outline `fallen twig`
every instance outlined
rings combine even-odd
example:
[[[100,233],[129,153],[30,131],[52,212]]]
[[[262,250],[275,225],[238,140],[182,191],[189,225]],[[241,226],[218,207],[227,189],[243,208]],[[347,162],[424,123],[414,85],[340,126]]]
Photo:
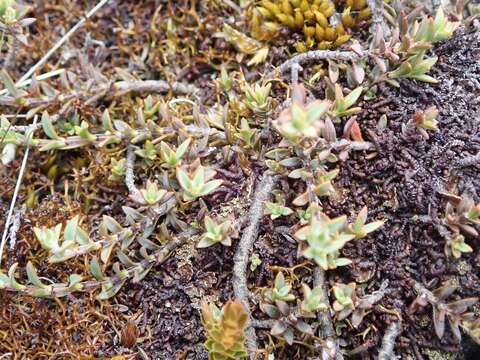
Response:
[[[133,266],[126,269],[123,278],[114,275],[105,280],[92,280],[84,281],[78,291],[85,292],[96,289],[105,284],[117,284],[134,275],[134,272],[140,268],[145,269],[151,266],[160,265],[165,262],[174,250],[188,241],[191,237],[197,233],[196,229],[191,228],[177,235],[158,251],[152,254],[153,256],[149,259],[145,259]],[[26,285],[22,288],[13,288],[11,285],[7,284],[0,290],[4,290],[29,295],[38,288],[31,285]],[[64,296],[65,287],[61,286],[52,286],[49,290],[48,297],[52,298]]]
[[[330,308],[326,311],[322,312],[318,312],[317,318],[320,324],[318,336],[325,342],[321,349],[321,355],[319,359],[324,360],[343,360],[343,356],[339,347],[332,321],[330,313]],[[320,296],[320,301],[325,304],[329,305],[329,301],[325,284],[325,271],[321,268],[317,266],[314,271],[314,287],[320,287],[322,290]]]
[[[175,82],[170,83],[164,80],[140,80],[136,81],[119,81],[113,84],[104,84],[92,88],[87,91],[80,91],[49,98],[38,97],[36,98],[17,98],[10,96],[4,96],[0,97],[0,105],[18,107],[33,107],[53,105],[57,103],[64,103],[73,99],[85,100],[91,103],[105,97],[112,92],[115,97],[121,96],[131,92],[165,93],[171,91],[181,94],[193,94],[199,91],[196,87],[192,85]],[[91,95],[95,94],[92,101]]]
[[[480,164],[480,153],[479,151],[476,155],[468,156],[464,157],[464,158],[457,161],[456,164],[459,167],[465,167],[477,164]]]
[[[141,81],[120,81],[115,83],[113,87],[116,92],[115,96],[122,95],[129,92],[156,92],[163,93],[167,92],[171,90],[176,93],[185,94],[191,94],[196,93],[200,90],[192,85],[175,82],[170,83],[164,80],[145,80]]]
[[[291,69],[293,65],[300,65],[309,62],[317,60],[335,59],[336,60],[348,61],[357,60],[363,57],[357,53],[353,51],[341,51],[319,50],[314,50],[312,51],[306,52],[295,56],[281,64],[279,67],[267,75],[267,78],[271,78],[277,73],[283,73]]]
[[[291,81],[294,85],[298,84],[298,82],[299,72],[303,70],[303,69],[299,63],[294,63],[291,67]]]
[[[274,325],[275,321],[273,320],[263,320],[251,319],[250,324],[253,328],[264,329],[269,329]]]
[[[365,141],[351,141],[346,139],[342,139],[330,144],[333,149],[339,149],[344,147],[354,151],[359,151],[372,150],[376,149],[373,143]]]
[[[136,186],[135,183],[134,167],[136,156],[133,146],[129,146],[127,150],[127,155],[125,169],[125,184],[129,192],[131,197],[135,199],[142,199],[143,197],[141,193]]]
[[[372,20],[371,31],[372,35],[374,35],[378,28],[379,25],[382,30],[383,30],[383,34],[386,35],[388,30],[386,27],[384,20],[384,9],[383,0],[367,0],[367,3],[370,8],[372,12]]]
[[[387,294],[389,282],[388,279],[383,281],[378,290],[372,292],[372,293],[362,297],[362,299],[368,299],[368,302],[372,304],[378,303]]]
[[[257,238],[259,223],[263,215],[264,202],[268,199],[276,181],[275,177],[269,175],[265,175],[257,187],[247,218],[248,224],[244,231],[239,243],[234,257],[233,278],[233,288],[235,297],[241,301],[249,313],[251,312],[249,302],[249,290],[247,286],[247,270],[249,254],[254,242]],[[246,343],[251,359],[255,358],[257,350],[257,344],[255,331],[249,320],[246,331]]]
[[[401,332],[401,322],[397,321],[389,325],[382,340],[382,344],[378,356],[378,360],[391,360],[397,358],[394,352],[395,341],[398,336]]]
[[[26,209],[26,205],[25,204],[15,211],[13,218],[12,224],[10,228],[9,235],[9,247],[10,249],[14,249],[16,244],[17,234],[21,224],[21,220],[25,213]]]
[[[415,292],[421,297],[428,301],[429,303],[433,304],[437,304],[439,303],[439,299],[434,295],[432,291],[429,290],[423,285],[421,283],[415,282],[414,287]]]

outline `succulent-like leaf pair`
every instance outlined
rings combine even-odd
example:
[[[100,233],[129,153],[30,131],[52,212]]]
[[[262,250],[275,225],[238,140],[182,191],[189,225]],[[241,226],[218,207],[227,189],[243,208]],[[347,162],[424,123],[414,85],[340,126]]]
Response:
[[[282,216],[287,216],[293,213],[293,210],[285,206],[285,199],[281,198],[277,200],[279,202],[268,202],[270,201],[265,202],[265,207],[264,214],[266,215],[270,215],[271,220],[274,220]]]
[[[257,84],[252,85],[246,84],[243,89],[245,97],[245,103],[247,107],[251,110],[256,113],[264,113],[270,110],[271,104],[271,99],[269,96],[272,84],[271,83],[265,84]]]
[[[292,202],[296,206],[304,206],[310,202],[312,202],[310,197],[313,194],[319,197],[330,196],[334,191],[332,180],[339,174],[339,170],[335,169],[327,172],[321,169],[317,171],[315,179],[313,185],[310,185],[311,194],[308,190],[297,196]],[[291,173],[289,177],[293,177]]]
[[[43,248],[49,251],[50,255],[49,262],[54,263],[61,262],[82,254],[92,251],[97,250],[101,248],[101,244],[93,242],[85,231],[79,225],[79,217],[77,216],[68,221],[64,229],[63,240],[61,238],[62,224],[58,224],[52,228],[39,228],[35,227],[33,230],[38,240]]]
[[[312,102],[306,103],[306,92],[303,85],[295,85],[292,91],[292,105],[282,111],[278,119],[275,123],[276,128],[284,138],[295,143],[299,142],[303,137],[308,138],[314,138],[319,136],[323,124],[322,117],[330,109],[331,103],[328,101],[324,101],[316,100]]]
[[[479,234],[474,226],[480,224],[480,204],[475,204],[472,198],[465,194],[466,195],[459,196],[451,194],[444,194],[449,199],[446,208],[445,221],[446,225],[450,228],[457,234],[461,232],[465,235],[478,238]]]
[[[185,201],[192,201],[200,197],[207,195],[217,188],[222,184],[222,180],[210,180],[215,176],[215,171],[209,169],[205,169],[199,162],[195,164],[195,168],[190,172],[181,167],[177,167],[176,171],[177,179],[183,190],[183,197]]]
[[[361,238],[374,231],[384,224],[380,220],[366,225],[367,209],[365,206],[361,211],[353,224],[348,225],[346,216],[342,216],[332,219],[320,212],[311,217],[309,225],[300,228],[294,235],[298,240],[307,242],[308,246],[303,253],[305,257],[313,260],[321,267],[325,270],[347,265],[351,263],[350,259],[340,258],[340,249],[349,241],[355,238]]]
[[[292,294],[290,292],[292,288],[291,284],[285,281],[285,277],[281,271],[276,275],[273,288],[266,289],[263,293],[263,297],[269,302],[272,303],[278,300],[286,302],[295,300],[295,296]]]
[[[358,87],[351,91],[348,95],[344,96],[341,86],[339,84],[335,84],[335,100],[333,104],[331,112],[332,116],[337,117],[350,116],[357,113],[361,111],[361,107],[351,107],[356,103],[360,96],[363,90],[363,87]]]
[[[447,239],[445,246],[445,252],[447,256],[452,256],[456,259],[459,259],[461,257],[462,253],[469,253],[473,252],[473,248],[465,242],[465,238],[464,236],[460,234],[456,234],[451,237],[452,238]]]
[[[386,221],[375,221],[371,223],[366,224],[367,217],[368,213],[368,209],[366,206],[361,209],[354,222],[348,226],[348,230],[354,235],[356,239],[362,238],[381,227]]]
[[[210,217],[206,216],[204,220],[206,232],[201,236],[200,240],[197,245],[198,248],[204,248],[220,243],[225,246],[231,246],[231,239],[229,235],[232,225],[231,221],[226,221],[222,223],[218,224]]]
[[[157,159],[159,154],[160,158],[162,167],[167,169],[174,168],[180,164],[182,159],[186,153],[192,139],[188,138],[180,144],[176,150],[172,149],[167,143],[162,141],[159,146],[148,140],[145,143],[143,148],[135,151],[137,155],[145,159],[147,163],[151,163]]]
[[[479,299],[474,297],[457,300],[447,303],[445,300],[453,294],[459,288],[447,282],[446,284],[430,292],[430,291],[417,284],[415,288],[419,294],[418,296],[410,306],[410,312],[414,314],[419,306],[423,307],[429,304],[432,306],[433,322],[435,332],[438,338],[442,339],[445,333],[446,323],[447,318],[451,330],[457,340],[461,342],[461,335],[460,328],[462,327],[468,330],[472,323],[475,321],[476,317],[474,313],[467,313],[468,308],[478,303]]]
[[[124,178],[126,173],[126,159],[124,158],[117,160],[115,158],[111,158],[110,165],[111,169],[111,173],[109,176],[108,180],[113,181],[123,181]]]
[[[295,329],[306,335],[313,336],[313,328],[305,321],[301,318],[309,317],[308,314],[303,313],[294,307],[284,301],[276,300],[272,303],[260,303],[260,309],[272,319],[274,320],[271,330],[271,334],[283,338],[289,345],[293,344],[295,336]]]
[[[452,36],[453,32],[457,29],[460,24],[459,22],[449,22],[444,13],[442,7],[438,7],[435,18],[429,17],[423,18],[420,24],[416,22],[413,26],[411,33],[413,34],[416,41],[420,41],[428,43],[433,43],[448,39]]]
[[[295,144],[299,144],[304,139],[313,139],[320,136],[328,142],[334,142],[337,138],[331,118],[338,118],[355,114],[361,111],[361,107],[353,107],[358,100],[363,90],[363,87],[358,87],[350,92],[348,95],[344,95],[342,88],[339,84],[333,84],[328,81],[327,83],[331,89],[326,91],[328,100],[317,100],[307,103],[305,88],[301,85],[295,85],[292,91],[292,105],[282,111],[279,117],[275,122],[275,127],[284,138]]]
[[[314,287],[312,290],[307,284],[302,284],[303,298],[302,303],[301,301],[300,307],[301,311],[307,314],[313,313],[317,311],[328,311],[328,304],[322,303],[322,294],[323,290],[320,286]]]
[[[352,262],[348,259],[339,257],[339,251],[348,241],[353,240],[355,236],[342,231],[345,227],[346,223],[346,216],[329,219],[325,214],[320,214],[312,219],[309,225],[302,228],[295,233],[295,236],[298,240],[307,242],[308,246],[303,254],[306,258],[314,260],[317,264],[325,270],[333,269],[339,266],[349,265]]]
[[[333,305],[333,309],[337,312],[337,319],[342,320],[348,316],[353,310],[355,308],[356,296],[355,289],[356,291],[356,283],[353,282],[348,284],[337,284],[333,287],[333,291],[335,298]]]
[[[167,191],[163,189],[159,189],[156,183],[149,180],[148,180],[146,184],[146,188],[145,189],[141,189],[140,192],[142,194],[144,202],[148,205],[152,206],[160,202],[164,197],[167,193]]]
[[[388,285],[388,281],[384,281],[381,286],[380,289],[369,294],[359,297],[356,293],[356,283],[353,282],[348,284],[344,284],[338,283],[333,286],[333,292],[335,299],[333,304],[333,308],[336,312],[336,319],[340,321],[351,315],[351,322],[354,327],[358,328],[366,314],[376,303],[382,299],[386,292]]]
[[[272,288],[265,290],[262,294],[265,301],[260,304],[260,309],[272,319],[274,320],[271,330],[271,334],[283,338],[290,346],[293,342],[295,337],[295,330],[313,337],[313,328],[303,319],[310,318],[315,318],[315,311],[323,311],[328,309],[328,304],[323,304],[322,290],[319,286],[312,289],[306,284],[302,284],[303,296],[303,301],[297,301],[297,304],[290,304],[297,298],[290,293],[292,286],[286,281],[282,272],[278,272]]]
[[[425,51],[421,51],[416,54],[403,61],[399,67],[395,70],[389,73],[389,77],[393,79],[398,78],[408,78],[425,82],[432,83],[439,83],[436,79],[426,74],[433,66],[437,62],[438,58],[436,56],[429,58],[425,58]]]

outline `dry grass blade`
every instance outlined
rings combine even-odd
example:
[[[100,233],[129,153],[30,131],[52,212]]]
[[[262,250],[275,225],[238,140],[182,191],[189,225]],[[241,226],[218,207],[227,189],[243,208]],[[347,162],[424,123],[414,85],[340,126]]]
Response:
[[[27,143],[25,152],[20,169],[17,180],[13,196],[11,201],[9,210],[5,224],[4,230],[0,244],[0,266],[2,261],[4,247],[6,242],[9,231],[10,223],[12,219],[13,213],[20,188],[27,163],[30,147],[30,140],[33,136],[34,129],[36,125],[38,117],[35,115],[34,119],[31,132],[27,134]]]
[[[39,69],[67,40],[90,18],[99,10],[111,0],[102,0],[94,7],[67,32],[47,53],[34,65],[17,81],[16,86],[17,86],[23,83],[31,77],[37,69]]]

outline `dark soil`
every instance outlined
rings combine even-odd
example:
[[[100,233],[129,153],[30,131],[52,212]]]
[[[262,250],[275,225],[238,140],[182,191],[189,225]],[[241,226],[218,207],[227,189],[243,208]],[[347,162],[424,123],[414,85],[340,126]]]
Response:
[[[364,205],[373,210],[369,213],[372,218],[388,219],[386,225],[374,235],[348,245],[343,252],[355,262],[349,269],[329,272],[329,283],[369,280],[366,292],[376,290],[382,281],[388,279],[391,291],[380,303],[384,308],[377,306],[365,319],[359,331],[341,329],[341,338],[346,350],[361,346],[376,348],[385,329],[396,318],[383,309],[398,310],[402,314],[404,330],[397,349],[405,360],[409,355],[418,357],[424,347],[457,352],[461,347],[448,332],[441,341],[435,337],[431,321],[421,321],[431,314],[430,306],[413,316],[405,311],[416,296],[412,287],[415,280],[433,288],[450,278],[462,285],[457,294],[461,297],[480,295],[480,258],[476,255],[463,255],[460,261],[447,261],[443,253],[445,241],[438,233],[434,225],[444,214],[445,201],[439,193],[456,185],[457,194],[469,194],[478,203],[480,185],[479,164],[459,167],[458,160],[474,155],[480,150],[480,103],[478,95],[480,91],[480,38],[478,32],[468,33],[462,32],[454,38],[438,45],[434,50],[439,59],[433,73],[440,83],[433,85],[403,80],[400,89],[384,86],[379,87],[377,99],[363,104],[363,112],[357,116],[365,137],[377,145],[377,156],[369,161],[363,153],[352,154],[341,167],[341,172],[335,183],[339,193],[335,200],[324,201],[323,206],[329,215],[354,214]],[[178,358],[203,359],[207,356],[199,345],[204,339],[198,312],[199,299],[210,295],[221,300],[228,299],[232,293],[230,278],[233,250],[218,246],[194,254],[186,263],[183,249],[140,284],[124,291],[118,300],[135,312],[142,312],[141,333],[150,326],[152,338],[141,347],[154,359],[171,359]],[[270,266],[292,266],[303,261],[297,255],[297,246],[275,232],[276,224],[264,219],[254,251],[260,255],[263,264],[248,278],[252,285],[267,286],[273,277]],[[418,109],[423,109],[434,104],[439,110],[439,131],[426,140],[416,133],[402,134],[402,128]],[[306,358],[305,348],[278,354],[276,359]],[[388,126],[380,131],[377,127],[378,118],[384,114],[388,117]],[[367,329],[372,330],[365,337],[355,336]],[[468,239],[471,246],[477,247],[476,240]],[[308,280],[308,272],[300,270],[305,275]],[[262,340],[268,339],[260,334]]]
[[[480,292],[480,282],[478,268],[480,258],[476,255],[464,256],[461,261],[447,261],[443,254],[445,241],[438,233],[434,225],[444,214],[445,200],[438,192],[449,190],[455,185],[457,194],[467,194],[479,202],[480,178],[478,164],[463,167],[458,164],[460,160],[478,153],[480,146],[479,130],[480,126],[480,67],[478,60],[480,53],[480,37],[478,32],[461,34],[437,46],[434,50],[439,59],[432,73],[439,81],[439,85],[428,85],[411,81],[402,81],[400,89],[381,87],[378,99],[373,103],[364,105],[364,111],[357,119],[366,131],[367,137],[377,145],[378,156],[370,161],[357,154],[342,166],[341,180],[336,182],[340,189],[350,189],[341,202],[330,204],[332,214],[345,213],[365,205],[378,217],[388,219],[386,225],[370,239],[350,245],[351,257],[358,260],[349,275],[355,280],[355,270],[369,268],[375,271],[374,279],[380,282],[385,279],[389,279],[392,292],[383,300],[382,305],[390,309],[401,309],[404,320],[405,351],[411,351],[413,346],[458,350],[459,346],[449,334],[440,341],[435,337],[431,323],[424,327],[420,325],[421,314],[411,317],[404,311],[416,295],[412,290],[413,281],[429,284],[434,288],[448,279],[457,281],[461,286],[458,294],[464,297],[473,295],[478,296]],[[439,109],[439,132],[432,134],[428,141],[417,134],[402,134],[402,128],[418,109],[424,109],[433,104]],[[369,319],[380,330],[390,322],[389,317],[376,309]],[[388,129],[377,130],[377,121],[384,113],[388,119]],[[469,243],[474,247],[478,246],[477,239],[469,239]],[[430,314],[431,309],[427,306],[426,313]],[[369,287],[375,287],[374,282],[370,282]]]

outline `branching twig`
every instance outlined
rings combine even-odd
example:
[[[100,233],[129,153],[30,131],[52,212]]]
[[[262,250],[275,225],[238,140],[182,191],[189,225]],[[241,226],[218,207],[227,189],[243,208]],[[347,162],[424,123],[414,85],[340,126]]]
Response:
[[[10,223],[12,219],[13,211],[15,207],[16,199],[17,199],[23,177],[24,172],[27,164],[27,160],[30,148],[30,141],[27,141],[25,153],[22,162],[14,191],[6,221],[5,222],[4,230],[0,244],[0,266],[2,259],[3,251],[7,238],[9,231]],[[36,115],[33,122],[32,128],[28,134],[27,132],[27,139],[31,139],[33,135],[34,129],[38,118]]]
[[[336,60],[348,61],[357,60],[363,57],[353,51],[340,51],[318,50],[314,50],[312,51],[306,52],[295,56],[281,64],[278,68],[267,75],[267,78],[271,78],[277,73],[283,73],[289,70],[295,63],[300,65],[309,62],[317,60],[335,59]]]
[[[291,67],[291,80],[292,84],[296,84],[298,83],[299,71],[303,70],[303,69],[300,64],[296,63],[294,63]]]
[[[179,234],[172,239],[163,247],[152,255],[153,255],[151,259],[145,259],[133,266],[132,266],[125,270],[124,278],[114,275],[105,280],[91,280],[82,282],[79,291],[85,292],[96,289],[105,284],[117,284],[132,276],[139,269],[146,269],[151,266],[160,265],[166,261],[171,253],[177,248],[189,240],[198,230],[191,228]],[[30,295],[39,288],[31,285],[25,285],[25,287],[18,289],[13,288],[11,285],[7,284],[1,289],[4,290]],[[67,288],[68,284],[64,286],[52,286],[49,290],[48,297],[52,298],[62,296]]]
[[[272,329],[270,328],[274,325],[275,321],[270,319],[271,320],[263,320],[251,319],[250,324],[253,328],[262,329]]]
[[[342,140],[338,140],[335,142],[330,144],[330,146],[334,149],[340,149],[344,147],[354,151],[359,151],[372,150],[376,149],[373,143],[365,141],[352,141],[345,139],[340,139]]]
[[[24,216],[26,209],[26,208],[25,204],[20,207],[21,208],[16,210],[14,215],[13,218],[12,224],[10,228],[9,235],[9,245],[10,249],[14,249],[15,247],[17,237],[17,233],[20,227],[22,217]]]
[[[382,300],[386,293],[387,295],[389,282],[388,279],[383,281],[378,290],[372,292],[372,293],[362,297],[364,299],[368,299],[368,303],[375,304]]]
[[[384,36],[389,34],[387,33],[388,29],[385,24],[384,19],[384,7],[383,0],[367,0],[367,3],[370,8],[372,12],[372,19],[371,32],[373,36],[377,30],[379,25],[383,32]]]
[[[330,314],[330,307],[326,312],[318,312],[317,316],[320,326],[318,336],[324,340],[325,344],[321,350],[321,360],[343,360],[343,356],[340,350]],[[320,301],[325,304],[329,305],[329,301],[325,284],[325,271],[321,268],[317,266],[314,271],[314,287],[320,287],[322,290],[320,297]]]
[[[421,283],[415,282],[414,287],[414,289],[418,295],[418,296],[422,297],[432,304],[437,304],[439,303],[439,299],[429,290],[424,286]]]
[[[116,96],[130,92],[154,92],[163,93],[167,92],[171,90],[176,93],[183,94],[191,94],[196,93],[200,90],[194,86],[189,84],[185,84],[178,82],[174,82],[170,83],[164,80],[141,80],[139,81],[119,81],[114,84],[114,89],[118,93],[114,95]]]
[[[9,70],[11,69],[15,62],[16,57],[17,53],[20,43],[18,39],[13,35],[12,36],[12,41],[10,45],[10,47],[6,56],[5,55],[5,60],[3,65],[4,69]]]
[[[464,157],[464,158],[457,161],[456,164],[459,167],[465,167],[477,164],[480,164],[480,153],[479,151],[476,155],[468,156]]]
[[[0,105],[19,107],[33,107],[53,105],[59,103],[64,103],[73,99],[83,100],[93,102],[90,96],[95,93],[94,100],[97,101],[109,95],[110,86],[114,96],[120,96],[132,92],[164,93],[170,91],[181,94],[193,94],[199,91],[195,86],[176,82],[170,83],[164,80],[139,80],[137,81],[119,81],[113,84],[104,84],[92,88],[87,91],[80,91],[67,94],[63,94],[56,97],[48,98],[36,97],[38,98],[17,98],[10,96],[4,96],[0,97]]]
[[[127,155],[125,169],[125,184],[130,193],[130,197],[138,199],[142,199],[143,197],[138,188],[136,187],[135,182],[134,168],[136,156],[133,146],[129,146],[127,150]]]
[[[396,358],[394,351],[395,341],[398,336],[401,332],[401,322],[397,321],[389,325],[382,340],[382,344],[379,353],[378,360],[391,360]]]
[[[233,286],[235,297],[241,301],[250,314],[250,308],[248,300],[249,296],[249,290],[247,286],[247,278],[246,274],[248,265],[249,253],[254,243],[257,238],[259,223],[263,215],[264,202],[268,199],[277,179],[269,175],[265,175],[255,192],[252,204],[250,208],[247,220],[248,224],[244,231],[239,243],[234,257],[233,278]],[[255,357],[257,349],[257,344],[255,330],[249,323],[246,330],[247,346],[251,360]]]

